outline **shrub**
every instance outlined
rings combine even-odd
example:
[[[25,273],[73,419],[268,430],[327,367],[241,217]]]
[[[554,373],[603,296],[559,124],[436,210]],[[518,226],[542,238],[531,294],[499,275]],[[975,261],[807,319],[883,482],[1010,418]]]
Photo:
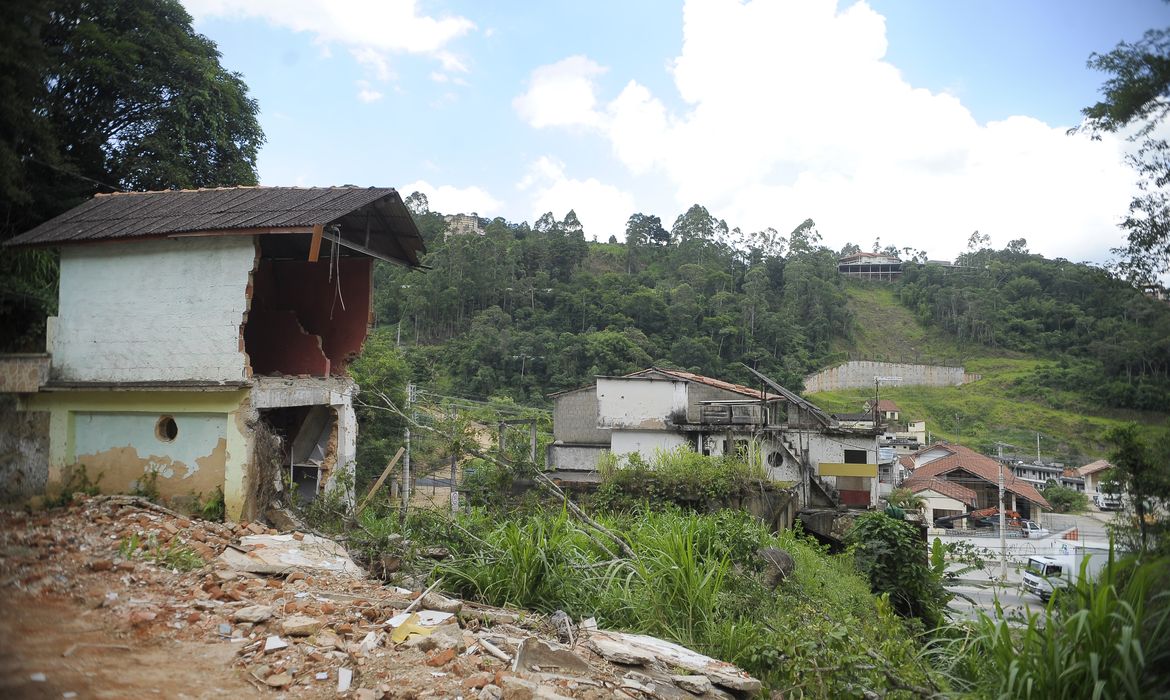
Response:
[[[888,595],[895,611],[901,615],[919,618],[931,628],[941,621],[948,595],[928,563],[925,549],[914,526],[904,521],[895,519],[881,512],[870,512],[857,518],[846,537],[857,568],[869,581],[874,593]]]

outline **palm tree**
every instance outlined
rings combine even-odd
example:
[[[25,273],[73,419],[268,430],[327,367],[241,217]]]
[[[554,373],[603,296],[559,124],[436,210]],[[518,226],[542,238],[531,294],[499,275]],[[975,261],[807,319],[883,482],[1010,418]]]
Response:
[[[920,512],[925,506],[925,499],[921,496],[912,492],[906,488],[896,488],[891,492],[887,498],[887,503],[891,506],[897,507],[905,511],[916,512]]]

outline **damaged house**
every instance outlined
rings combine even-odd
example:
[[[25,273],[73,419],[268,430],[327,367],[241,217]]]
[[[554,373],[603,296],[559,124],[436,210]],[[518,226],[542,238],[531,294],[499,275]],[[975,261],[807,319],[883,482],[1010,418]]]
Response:
[[[31,442],[21,468],[26,482],[59,489],[79,467],[106,492],[152,488],[165,498],[207,500],[221,490],[229,519],[253,519],[280,483],[292,483],[304,501],[334,487],[353,468],[356,434],[353,398],[357,390],[345,367],[360,353],[371,322],[373,260],[378,259],[417,268],[424,244],[397,191],[387,188],[317,188],[243,187],[101,195],[13,239],[6,246],[53,246],[60,250],[59,313],[48,320],[46,356],[0,359],[7,381],[1,389],[16,394],[24,424],[43,426],[43,444]]]
[[[604,450],[619,455],[638,453],[649,460],[658,451],[685,445],[707,455],[731,454],[755,440],[762,448],[770,479],[798,483],[803,505],[848,505],[868,508],[878,500],[878,446],[876,429],[846,427],[800,396],[758,374],[770,392],[678,370],[653,367],[621,377],[596,377],[595,384],[553,395],[554,442],[548,449],[548,466],[565,479],[595,480],[598,459]]]

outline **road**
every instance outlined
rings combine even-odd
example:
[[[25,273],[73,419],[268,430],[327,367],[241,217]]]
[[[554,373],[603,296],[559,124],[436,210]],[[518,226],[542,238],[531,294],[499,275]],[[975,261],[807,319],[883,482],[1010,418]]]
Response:
[[[980,610],[995,617],[997,598],[1006,619],[1022,619],[1027,612],[1042,613],[1046,605],[1036,597],[1021,590],[1022,568],[1029,556],[1062,553],[1075,544],[1061,537],[1071,528],[1077,528],[1077,543],[1108,543],[1106,524],[1113,516],[1108,513],[1048,516],[1044,525],[1054,530],[1054,534],[1041,538],[1022,539],[1012,538],[1006,540],[1007,578],[1002,586],[998,582],[1000,575],[1000,542],[997,536],[963,536],[945,535],[940,538],[944,543],[961,541],[983,550],[982,554],[987,561],[985,569],[962,572],[958,584],[949,586],[950,590],[968,597],[970,602],[958,596],[948,606],[961,616],[976,619]],[[960,566],[956,564],[948,568],[957,572]]]

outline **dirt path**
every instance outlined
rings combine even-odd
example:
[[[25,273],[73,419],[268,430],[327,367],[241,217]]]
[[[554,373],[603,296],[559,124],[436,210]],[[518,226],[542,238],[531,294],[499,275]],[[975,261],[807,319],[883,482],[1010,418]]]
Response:
[[[123,699],[146,698],[204,699],[260,697],[262,692],[243,680],[231,666],[237,649],[229,645],[148,638],[142,640],[106,627],[100,616],[67,599],[56,597],[38,597],[9,589],[0,600],[0,697],[40,699],[71,697]],[[45,681],[33,681],[34,674],[43,674]]]

